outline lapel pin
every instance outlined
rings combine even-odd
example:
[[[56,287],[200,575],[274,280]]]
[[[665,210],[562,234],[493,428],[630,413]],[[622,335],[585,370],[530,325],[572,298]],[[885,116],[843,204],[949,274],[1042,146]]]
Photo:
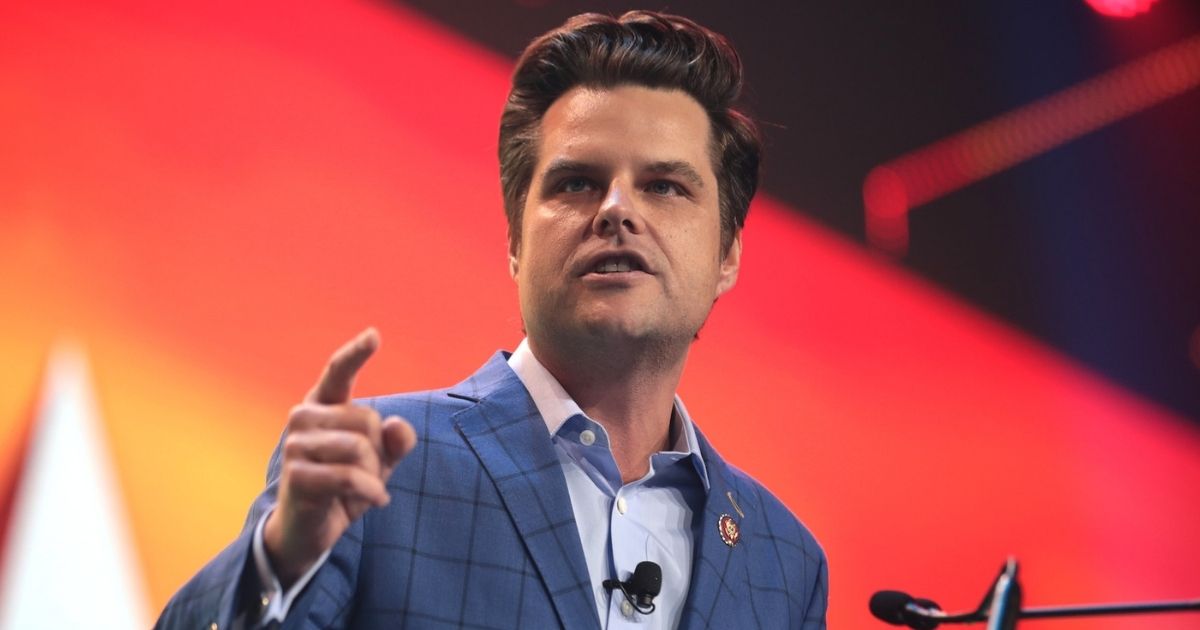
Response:
[[[733,547],[740,541],[740,530],[736,521],[728,514],[722,514],[717,523],[719,532],[721,539],[727,546]]]
[[[726,495],[735,511],[738,513],[741,518],[745,518],[745,515],[742,511],[740,507],[737,503],[731,491],[727,491]]]

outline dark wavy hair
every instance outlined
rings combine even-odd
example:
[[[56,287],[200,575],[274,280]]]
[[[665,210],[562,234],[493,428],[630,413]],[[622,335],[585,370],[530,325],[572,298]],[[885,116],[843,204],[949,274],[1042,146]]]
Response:
[[[722,250],[727,253],[735,234],[744,226],[749,204],[758,187],[762,142],[755,122],[734,107],[743,87],[743,68],[737,52],[725,37],[683,17],[647,11],[632,11],[618,17],[589,13],[573,17],[560,27],[532,40],[519,59],[512,78],[512,86],[501,119],[499,138],[500,175],[511,247],[519,244],[523,208],[537,159],[540,122],[547,109],[562,95],[576,86],[610,88],[627,84],[685,91],[704,108],[710,121],[711,159],[718,181]]]

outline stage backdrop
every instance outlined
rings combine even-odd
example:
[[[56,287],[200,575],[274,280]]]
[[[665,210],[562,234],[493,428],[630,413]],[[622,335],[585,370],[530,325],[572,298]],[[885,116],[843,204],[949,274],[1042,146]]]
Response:
[[[66,627],[105,618],[132,628],[149,624],[176,588],[240,530],[290,406],[310,387],[331,349],[369,324],[381,329],[384,347],[365,369],[357,395],[450,385],[521,338],[514,287],[506,272],[504,226],[495,161],[495,135],[511,64],[405,9],[367,2],[247,3],[47,2],[8,6],[0,23],[0,482],[4,546],[0,552],[0,622],[6,627]],[[1200,438],[1194,426],[1118,388],[763,197],[751,208],[740,284],[719,305],[695,347],[681,393],[720,451],[771,488],[819,536],[831,560],[831,628],[877,628],[865,605],[874,589],[897,588],[937,598],[947,609],[974,607],[1007,554],[1021,559],[1029,604],[1199,596],[1200,592]],[[1195,628],[1196,618],[1027,623],[1029,628]]]

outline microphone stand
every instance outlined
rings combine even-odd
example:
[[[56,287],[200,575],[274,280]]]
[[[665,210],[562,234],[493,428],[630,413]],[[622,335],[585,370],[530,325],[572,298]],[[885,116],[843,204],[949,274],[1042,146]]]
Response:
[[[987,630],[1015,630],[1021,611],[1022,592],[1018,577],[1018,562],[1010,555],[995,582],[990,596],[991,604],[988,616]]]
[[[924,625],[917,626],[912,620],[907,625],[911,627],[934,628],[941,623],[959,623],[963,624],[987,622],[986,630],[1015,630],[1018,619],[1034,619],[1160,613],[1171,612],[1200,611],[1200,599],[1157,602],[1145,602],[1021,608],[1021,589],[1018,577],[1018,564],[1015,558],[1009,557],[978,609],[970,613],[946,614],[935,606],[930,608],[908,609],[917,614]]]
[[[1020,612],[1020,618],[1024,619],[1115,615],[1191,611],[1200,611],[1200,599],[1162,602],[1156,602],[1090,605],[1034,607],[1025,609]]]

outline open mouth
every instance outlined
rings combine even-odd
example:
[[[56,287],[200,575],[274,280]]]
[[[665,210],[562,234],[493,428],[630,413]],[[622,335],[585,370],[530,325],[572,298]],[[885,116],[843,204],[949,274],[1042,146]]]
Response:
[[[597,262],[589,271],[589,273],[604,274],[619,273],[635,271],[645,272],[644,267],[636,259],[626,256],[613,256],[604,258]]]

